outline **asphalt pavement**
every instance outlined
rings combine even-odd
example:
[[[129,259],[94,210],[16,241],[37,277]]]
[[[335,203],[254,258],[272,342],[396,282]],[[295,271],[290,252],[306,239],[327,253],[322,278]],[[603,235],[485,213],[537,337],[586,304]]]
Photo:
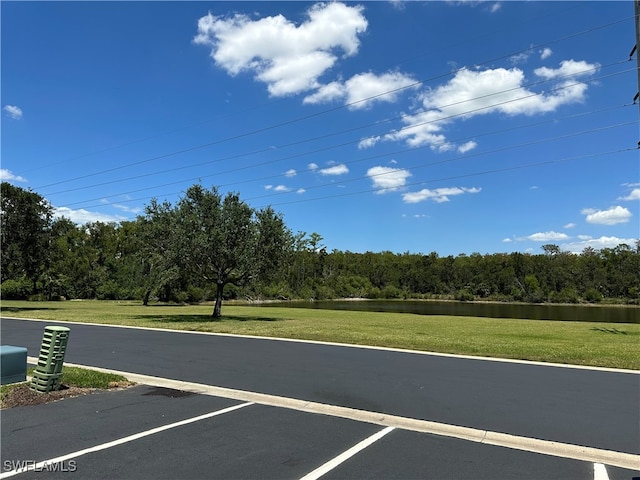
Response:
[[[343,418],[206,395],[197,395],[142,385],[122,391],[104,392],[36,407],[13,408],[2,412],[2,479],[21,461],[44,462],[37,471],[19,474],[24,478],[50,478],[81,472],[78,478],[301,478],[311,474],[331,478],[596,478],[603,467],[608,479],[640,477],[639,471],[480,443]],[[637,455],[640,451],[640,378],[638,374],[493,361],[300,342],[72,324],[66,361],[74,363],[360,410]],[[31,357],[38,354],[45,322],[1,319],[2,344],[26,346]],[[103,445],[107,446],[58,462],[58,471],[44,468],[47,461]],[[335,465],[335,458],[364,441],[372,442]]]

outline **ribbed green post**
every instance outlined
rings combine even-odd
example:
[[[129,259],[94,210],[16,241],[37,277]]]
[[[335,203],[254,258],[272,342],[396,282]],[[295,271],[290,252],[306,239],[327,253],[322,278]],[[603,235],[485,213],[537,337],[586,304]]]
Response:
[[[54,326],[46,326],[36,368],[33,373],[30,388],[38,392],[46,393],[60,388],[61,384],[62,370],[66,348],[69,336],[70,329],[66,327]]]

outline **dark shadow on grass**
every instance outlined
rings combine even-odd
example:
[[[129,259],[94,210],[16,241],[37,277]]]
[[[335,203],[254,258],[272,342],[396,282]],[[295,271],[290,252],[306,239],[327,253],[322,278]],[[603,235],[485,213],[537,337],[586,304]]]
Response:
[[[133,317],[137,319],[148,320],[154,322],[183,323],[214,323],[235,322],[258,321],[265,321],[269,322],[274,321],[279,321],[280,319],[271,317],[257,316],[226,316],[224,315],[220,318],[215,318],[210,315],[204,314],[188,314],[186,315],[140,315]]]
[[[619,330],[616,328],[595,327],[594,327],[591,328],[592,331],[597,331],[605,333],[617,334],[621,334],[625,335],[628,333],[625,331]]]
[[[43,307],[8,307],[4,306],[0,308],[0,313],[16,313],[32,311],[48,311],[59,310],[59,308]]]

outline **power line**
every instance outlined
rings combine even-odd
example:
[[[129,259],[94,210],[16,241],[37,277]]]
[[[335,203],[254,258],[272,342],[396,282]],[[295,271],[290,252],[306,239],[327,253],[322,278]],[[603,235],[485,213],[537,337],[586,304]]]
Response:
[[[131,180],[183,170],[195,167],[244,157],[298,145],[332,137],[406,118],[406,114],[391,119],[324,135],[289,143],[274,147],[270,147],[257,150],[180,167],[175,167],[157,172],[152,172],[99,183],[49,193],[48,196],[52,196]],[[444,105],[433,107],[434,110],[440,110],[465,103],[472,102],[550,82],[581,75],[596,70],[627,63],[626,60],[612,63],[604,66],[596,67],[551,79],[539,81]],[[532,93],[531,94],[451,115],[434,120],[407,125],[394,131],[400,132],[424,125],[441,122],[535,97],[540,94]],[[349,145],[360,142],[363,138],[295,155],[244,167],[241,169],[246,169],[312,154]],[[630,69],[557,87],[548,90],[550,92],[555,92],[586,83],[596,82],[617,75],[623,74],[634,69]],[[185,152],[183,151],[166,154],[143,161],[144,162]],[[215,174],[229,173],[238,170],[232,170]],[[101,173],[116,170],[110,169]],[[194,178],[203,178],[201,175]],[[88,177],[84,176],[75,179]]]
[[[230,173],[275,163],[284,160],[317,153],[331,148],[335,148],[345,145],[342,144],[308,152],[306,152],[253,165],[191,178],[119,193],[114,195],[126,195],[187,182]],[[612,110],[619,108],[631,106],[631,103],[619,106],[606,108],[590,112],[584,112],[563,117],[555,118],[539,122],[492,131],[452,140],[454,142],[458,142],[528,128],[557,122],[562,120],[580,117]],[[407,153],[429,148],[440,145],[436,143],[419,147],[412,147],[365,157],[351,161],[343,162],[346,166],[364,161]],[[269,180],[286,176],[286,174],[278,174],[228,183],[218,185],[224,187],[241,184]],[[66,207],[101,200],[104,196],[94,198],[61,205]],[[520,146],[528,146],[532,144],[556,140],[564,136],[524,144]],[[569,136],[575,136],[598,131],[597,129],[586,132],[579,132]],[[467,158],[477,154],[467,154],[457,158]],[[313,169],[301,170],[302,173],[313,172]],[[448,158],[445,163],[452,160]],[[495,150],[487,153],[495,153]],[[126,203],[130,201],[120,202],[119,203]],[[105,205],[110,203],[102,203]]]
[[[362,99],[300,117],[299,117],[251,131],[173,152],[134,162],[92,173],[36,187],[36,189],[42,189],[61,184],[92,177],[169,157],[244,138],[314,118],[378,98],[412,88],[445,77],[456,74],[467,67],[462,67],[453,71],[437,75],[428,79],[421,80],[405,86],[394,89]],[[626,21],[631,17],[621,19],[568,35],[558,39],[532,46],[476,64],[477,66],[484,65],[502,60],[565,40],[587,34],[595,31],[613,26]]]
[[[633,121],[577,132],[578,133],[567,134],[545,139],[537,140],[520,144],[503,147],[488,151],[466,154],[455,157],[411,167],[413,171],[433,166],[490,154],[499,153],[519,148],[529,147],[535,145],[591,134],[607,130],[635,124],[637,122]],[[304,187],[306,191],[317,188],[321,188],[338,184],[343,184],[373,178],[381,177],[387,175],[392,175],[396,172],[388,172],[352,179],[347,179],[318,186]],[[279,192],[277,193],[267,194],[256,197],[250,197],[250,199],[261,198],[292,193],[290,192]],[[384,156],[390,156],[395,154],[384,154]]]
[[[563,135],[551,138],[533,141],[521,144],[498,148],[493,150],[464,155],[426,164],[419,165],[412,167],[413,171],[427,167],[480,156],[503,152],[509,150],[526,147],[534,145],[593,133],[623,126],[634,124],[636,122],[627,122],[622,124],[613,125],[585,131],[581,131],[576,133]],[[372,177],[365,176],[346,180],[308,187],[303,187],[304,191],[321,188],[358,181],[365,180]],[[119,202],[110,202],[86,206],[83,208],[91,208],[116,203],[126,203],[136,201],[145,200],[153,197],[143,197]],[[400,152],[393,152],[391,153],[381,154],[350,162],[351,163],[388,156],[396,155]],[[288,194],[293,192],[279,192],[248,198],[247,200],[269,197]],[[67,207],[88,202],[96,199],[70,203],[60,206]],[[183,192],[173,192],[165,195],[175,195]],[[407,149],[402,152],[410,151],[413,149]],[[374,176],[381,176],[386,174],[380,174]],[[226,184],[226,186],[233,185],[233,184]]]
[[[582,155],[578,156],[568,157],[529,164],[490,170],[441,178],[427,181],[417,182],[405,185],[406,187],[424,185],[440,182],[472,177],[525,169],[571,161],[579,160],[623,153],[633,151],[637,151],[636,147]],[[286,205],[316,201],[370,193],[376,193],[382,189],[371,188],[373,189],[362,190],[357,192],[351,192],[307,199],[302,199],[283,202],[266,205],[260,207]]]

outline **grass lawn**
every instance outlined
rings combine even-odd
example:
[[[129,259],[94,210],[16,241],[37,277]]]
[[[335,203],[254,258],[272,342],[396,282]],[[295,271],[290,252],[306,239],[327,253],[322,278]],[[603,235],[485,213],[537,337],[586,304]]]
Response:
[[[438,352],[619,368],[640,370],[640,324],[625,324],[529,320],[449,316],[306,309],[278,307],[244,306],[223,304],[223,319],[214,320],[210,317],[212,305],[185,306],[155,305],[144,307],[138,302],[95,301],[38,302],[2,301],[0,308],[3,316],[135,326],[314,340],[411,349]]]

